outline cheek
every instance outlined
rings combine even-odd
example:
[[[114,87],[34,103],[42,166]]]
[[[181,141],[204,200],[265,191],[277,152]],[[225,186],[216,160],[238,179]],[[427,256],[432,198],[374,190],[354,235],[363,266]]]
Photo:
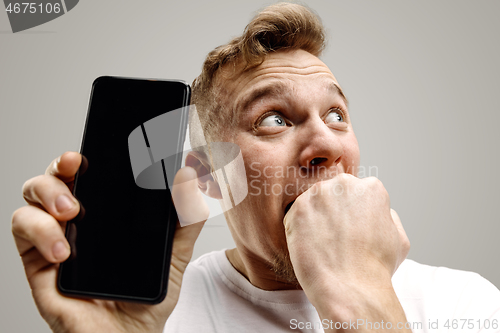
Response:
[[[348,138],[345,142],[344,147],[344,156],[343,163],[344,171],[355,176],[358,175],[360,159],[360,155],[358,143],[356,138],[353,133],[352,136]]]
[[[272,144],[268,142],[257,142],[253,142],[240,145],[245,166],[248,180],[257,179],[268,177],[287,162],[287,151],[284,149],[284,145]]]
[[[245,162],[248,183],[253,189],[262,188],[266,186],[273,186],[273,184],[282,183],[284,180],[283,170],[287,169],[278,163],[279,158],[278,154],[272,155],[262,153],[262,154],[252,159],[248,158]]]

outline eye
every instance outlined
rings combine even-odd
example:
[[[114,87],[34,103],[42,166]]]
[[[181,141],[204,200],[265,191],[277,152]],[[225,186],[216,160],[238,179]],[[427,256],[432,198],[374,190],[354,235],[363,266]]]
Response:
[[[332,110],[327,116],[325,119],[325,123],[340,122],[344,122],[344,119],[342,115],[340,110]]]
[[[260,126],[269,126],[267,127],[276,126],[286,126],[286,122],[283,117],[277,114],[273,114],[273,115],[268,116],[263,119],[262,120],[259,125]]]

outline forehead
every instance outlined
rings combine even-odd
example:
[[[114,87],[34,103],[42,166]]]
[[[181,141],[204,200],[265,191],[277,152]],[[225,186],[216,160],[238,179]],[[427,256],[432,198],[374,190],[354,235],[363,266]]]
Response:
[[[317,57],[303,50],[290,50],[286,51],[281,51],[269,54],[263,62],[258,66],[227,78],[222,79],[221,85],[224,91],[223,95],[226,103],[234,114],[246,108],[247,105],[263,96],[284,96],[288,94],[292,94],[297,89],[315,89],[322,88],[339,93],[345,101],[345,97],[335,77],[326,65]]]

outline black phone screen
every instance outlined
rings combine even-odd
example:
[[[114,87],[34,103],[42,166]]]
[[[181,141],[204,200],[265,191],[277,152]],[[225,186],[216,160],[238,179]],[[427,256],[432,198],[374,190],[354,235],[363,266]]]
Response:
[[[89,163],[83,163],[76,177],[73,192],[82,207],[79,217],[67,224],[66,235],[71,246],[71,257],[60,266],[58,284],[59,290],[66,295],[154,303],[160,302],[166,296],[172,241],[178,219],[171,198],[165,166],[164,162],[157,163],[159,168],[163,168],[163,173],[157,188],[145,188],[137,185],[129,150],[129,135],[140,126],[144,130],[144,123],[167,112],[180,109],[187,113],[190,95],[190,86],[180,81],[166,81],[134,79],[111,77],[101,77],[94,81],[81,149],[82,154]],[[169,145],[180,151],[184,142],[187,116],[177,117],[178,124],[169,125],[169,142],[161,142],[160,145]],[[181,164],[177,159],[174,168],[178,169]],[[144,132],[146,142],[149,148],[148,138]]]

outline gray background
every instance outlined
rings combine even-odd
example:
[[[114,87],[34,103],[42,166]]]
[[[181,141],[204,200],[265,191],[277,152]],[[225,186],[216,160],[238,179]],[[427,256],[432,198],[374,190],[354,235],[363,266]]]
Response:
[[[306,1],[321,16],[329,32],[329,46],[323,57],[349,96],[351,115],[361,148],[362,166],[375,166],[391,197],[392,207],[398,211],[412,243],[410,258],[425,263],[478,272],[500,287],[500,271],[497,267],[499,222],[499,143],[500,104],[498,96],[500,73],[499,22],[500,2],[496,1]],[[51,160],[66,150],[78,150],[86,112],[91,82],[100,75],[183,79],[189,82],[198,74],[206,52],[241,32],[255,11],[269,2],[250,1],[85,1],[79,3],[72,11],[53,21],[22,33],[12,35],[5,11],[0,11],[0,145],[2,154],[0,204],[0,332],[47,332],[48,328],[36,311],[10,231],[11,212],[24,204],[20,189],[25,180],[43,172]],[[210,221],[197,242],[195,257],[208,251],[233,245],[228,230],[220,216]]]

